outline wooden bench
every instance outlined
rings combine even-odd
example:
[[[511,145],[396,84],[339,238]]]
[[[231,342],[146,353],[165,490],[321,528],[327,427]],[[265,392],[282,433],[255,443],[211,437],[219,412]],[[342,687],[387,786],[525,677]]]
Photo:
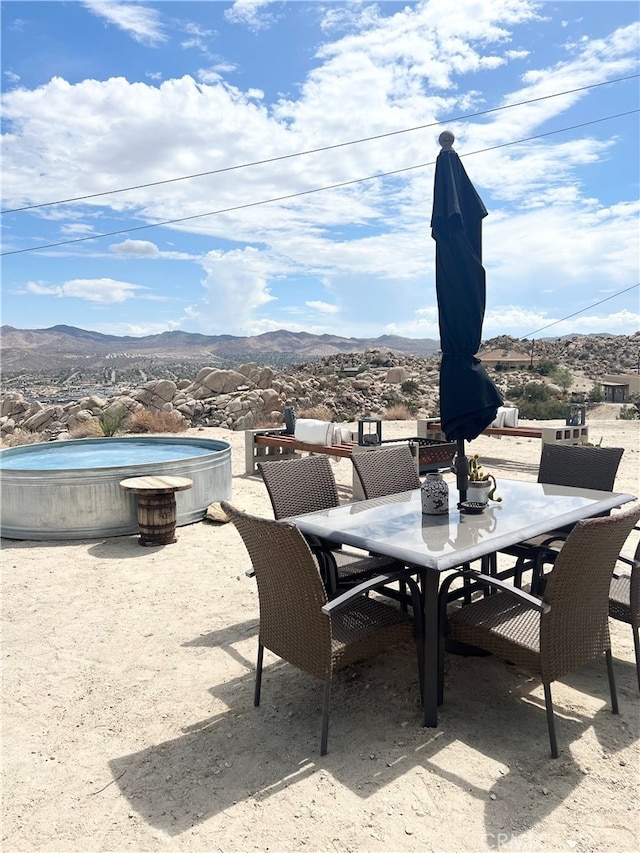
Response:
[[[284,429],[276,429],[272,430],[245,430],[246,474],[256,474],[256,467],[258,462],[275,461],[294,457],[296,452],[321,453],[342,458],[349,458],[353,451],[353,445],[358,446],[356,442],[333,445],[316,445],[296,440],[294,435],[285,433]]]
[[[488,427],[483,431],[482,435],[516,437],[539,438],[545,443],[568,444],[580,444],[588,441],[588,428],[585,424],[578,426],[548,427],[519,426],[515,427]],[[418,435],[422,437],[429,437],[444,438],[439,419],[418,419],[417,426]]]
[[[408,443],[416,460],[416,465],[419,473],[449,466],[456,451],[455,443],[441,441],[435,436],[413,437],[384,440],[382,444],[361,446],[355,441],[332,445],[316,445],[297,440],[294,435],[285,432],[284,428],[266,430],[245,430],[245,466],[247,475],[255,475],[258,462],[275,461],[292,458],[299,452],[320,453],[341,458],[350,458],[354,452],[373,452],[397,443]],[[359,487],[359,479],[354,476],[354,496]]]

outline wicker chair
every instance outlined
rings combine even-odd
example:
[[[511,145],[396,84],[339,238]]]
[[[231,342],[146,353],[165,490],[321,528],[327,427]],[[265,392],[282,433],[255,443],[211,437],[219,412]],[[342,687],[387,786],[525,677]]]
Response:
[[[399,445],[388,448],[377,450],[373,452],[356,452],[351,455],[351,461],[360,481],[366,499],[376,498],[420,488],[420,481],[415,460],[408,445]]]
[[[557,445],[544,443],[542,448],[537,481],[546,484],[607,491],[613,490],[617,472],[624,449],[582,446],[578,445]],[[499,577],[514,576],[514,581],[517,586],[521,586],[523,572],[532,570],[531,592],[536,595],[540,590],[542,570],[545,562],[553,562],[563,539],[568,535],[572,527],[565,527],[522,542],[501,552],[516,557],[516,565],[509,571],[500,573]]]
[[[258,464],[270,498],[276,520],[310,512],[331,508],[339,505],[339,497],[336,483],[328,458],[323,455],[311,455],[303,458]],[[320,570],[328,592],[331,597],[343,586],[356,584],[367,578],[385,571],[396,570],[401,566],[398,562],[386,557],[367,556],[359,552],[341,549],[334,544],[315,539],[308,541],[319,563]]]
[[[413,620],[396,608],[365,594],[381,585],[396,579],[393,573],[374,577],[329,602],[315,560],[304,537],[294,525],[285,522],[259,518],[243,513],[223,501],[221,506],[238,530],[249,552],[256,575],[259,599],[260,619],[254,705],[258,707],[260,700],[264,647],[325,684],[322,719],[321,754],[326,754],[327,748],[331,679],[334,673],[352,663],[377,654],[395,645],[415,639],[420,681],[423,673],[422,660],[423,641],[420,618]],[[413,613],[420,613],[418,586],[410,580],[415,601]]]
[[[636,548],[634,558],[630,560],[621,556],[617,559],[631,566],[630,574],[620,574],[615,570],[610,587],[609,600],[609,616],[630,625],[633,633],[637,680],[640,691],[640,541]]]
[[[540,677],[543,683],[552,758],[556,758],[558,753],[550,683],[605,653],[606,658],[613,714],[618,710],[608,625],[609,589],[614,565],[628,535],[640,518],[640,507],[616,515],[579,521],[568,536],[551,572],[541,600],[493,576],[466,572],[455,574],[473,577],[474,587],[489,587],[499,590],[495,594],[481,598],[446,616],[446,594],[441,593],[439,698],[442,698],[445,637],[483,650],[522,667]]]

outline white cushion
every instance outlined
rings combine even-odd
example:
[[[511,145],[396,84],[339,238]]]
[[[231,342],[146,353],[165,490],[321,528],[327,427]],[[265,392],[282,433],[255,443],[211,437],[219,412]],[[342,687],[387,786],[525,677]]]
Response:
[[[319,445],[331,445],[335,428],[333,423],[312,419],[296,419],[295,426],[295,439],[302,442]]]
[[[514,407],[504,407],[504,427],[514,428],[518,427],[518,416],[519,412],[518,408]]]
[[[491,428],[501,428],[504,426],[505,412],[504,407],[499,407],[497,410],[496,417],[490,425]]]

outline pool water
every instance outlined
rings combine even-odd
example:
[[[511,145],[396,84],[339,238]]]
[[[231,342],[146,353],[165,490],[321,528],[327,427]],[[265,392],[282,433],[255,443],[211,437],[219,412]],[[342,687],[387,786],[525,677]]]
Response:
[[[30,449],[29,453],[13,456],[4,456],[0,458],[1,467],[5,470],[25,471],[30,470],[42,470],[53,471],[118,467],[151,463],[160,463],[207,455],[211,453],[211,448],[194,444],[149,444],[148,440],[144,441],[111,439],[99,446],[93,444],[85,445],[80,441],[71,445],[59,446],[54,443],[48,443],[41,449]]]

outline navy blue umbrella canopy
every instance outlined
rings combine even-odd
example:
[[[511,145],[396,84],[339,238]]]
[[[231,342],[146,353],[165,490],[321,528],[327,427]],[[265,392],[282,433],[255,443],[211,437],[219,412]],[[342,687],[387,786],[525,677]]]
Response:
[[[482,221],[488,212],[469,178],[456,152],[450,149],[455,137],[446,130],[440,137],[441,150],[436,161],[431,229],[436,245],[436,283],[442,356],[440,372],[440,413],[442,428],[448,440],[473,440],[495,419],[497,408],[503,402],[500,394],[476,355],[481,343],[486,293],[485,271],[482,262]]]

